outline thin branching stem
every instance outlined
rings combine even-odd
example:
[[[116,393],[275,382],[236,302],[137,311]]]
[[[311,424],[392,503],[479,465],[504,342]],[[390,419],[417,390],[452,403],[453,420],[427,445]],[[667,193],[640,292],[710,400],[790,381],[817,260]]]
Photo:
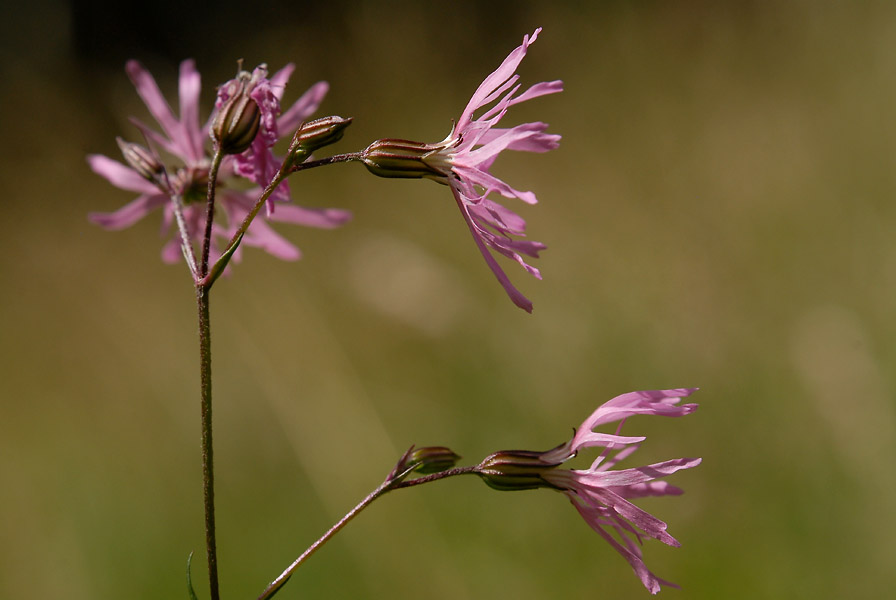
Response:
[[[185,258],[187,260],[188,266],[195,280],[198,273],[198,267],[184,216],[183,198],[178,194],[172,193],[171,199],[177,225],[181,238],[181,242]]]
[[[393,487],[393,489],[400,489],[407,488],[459,475],[470,474],[475,474],[480,465],[472,466],[458,467],[444,471],[397,483]]]
[[[257,600],[269,600],[288,580],[293,575],[294,571],[322,546],[327,542],[356,516],[375,500],[390,490],[410,487],[458,475],[474,473],[478,466],[456,468],[406,481],[394,478],[388,478],[335,524],[322,536],[310,546],[274,580],[270,583]]]
[[[362,153],[360,152],[353,153],[348,153],[331,156],[326,158],[312,161],[308,161],[292,166],[289,172],[295,172],[342,162],[349,162],[361,159]]]
[[[281,169],[263,191],[261,195],[252,209],[246,216],[225,247],[226,250],[238,243],[241,236],[244,235],[262,207],[280,184],[287,177]]]
[[[277,188],[289,174],[300,171],[332,164],[357,160],[361,157],[361,152],[337,155],[322,159],[298,164],[287,169],[281,168],[264,190],[252,209],[245,217],[239,227],[234,233],[225,248],[230,248],[239,241],[240,236],[244,235],[262,207]]]
[[[199,272],[200,277],[204,277],[208,274],[209,264],[209,256],[210,252],[215,205],[215,193],[217,185],[217,177],[218,171],[224,156],[220,149],[216,147],[209,172],[209,178],[207,200],[206,219],[200,267]]]
[[[210,168],[205,227],[200,262],[197,270],[183,215],[182,203],[175,199],[175,212],[184,242],[184,253],[194,275],[199,318],[201,389],[201,417],[202,425],[201,444],[206,540],[211,600],[219,600],[214,499],[214,479],[212,425],[212,397],[210,319],[209,300],[211,287],[218,272],[210,274],[210,253],[218,171],[224,156],[220,149],[216,149]],[[225,254],[232,253],[262,207],[274,191],[290,173],[335,163],[357,160],[361,153],[350,153],[288,167],[282,167],[264,190],[253,208],[246,216],[226,247]],[[283,574],[270,584],[260,598],[270,598],[285,582],[299,565],[370,503],[394,484],[394,478],[388,480],[366,498],[292,564]]]

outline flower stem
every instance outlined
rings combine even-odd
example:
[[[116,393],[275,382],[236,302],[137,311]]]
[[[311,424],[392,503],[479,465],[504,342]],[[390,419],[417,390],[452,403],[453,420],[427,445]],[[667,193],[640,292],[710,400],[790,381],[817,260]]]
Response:
[[[286,175],[281,168],[263,191],[261,195],[252,209],[246,216],[225,247],[225,252],[239,242],[240,238],[244,235],[261,208],[270,196],[286,177]]]
[[[474,473],[477,467],[460,467],[429,475],[408,481],[402,481],[391,476],[381,484],[335,524],[306,550],[273,581],[266,588],[257,600],[268,600],[286,583],[298,567],[372,502],[389,491],[431,482],[453,476]]]
[[[210,285],[204,280],[208,273],[216,188],[218,171],[224,155],[217,147],[209,171],[209,179],[205,228],[198,274],[194,274],[198,313],[200,356],[201,412],[201,449],[203,480],[203,492],[207,557],[211,600],[219,600],[219,594],[214,503],[214,478],[212,422],[211,336],[209,303]]]
[[[298,164],[288,169],[281,168],[264,190],[250,212],[246,215],[239,227],[234,233],[225,248],[229,249],[239,242],[240,237],[244,235],[262,207],[275,190],[289,174],[303,170],[343,162],[360,159],[361,152],[337,155],[322,159]]]
[[[211,353],[209,297],[210,289],[197,282],[196,290],[199,318],[200,362],[201,384],[201,448],[203,479],[203,495],[204,501],[206,542],[211,600],[219,600],[214,499],[213,439],[212,438],[212,400]]]
[[[387,479],[335,524],[320,538],[316,541],[274,580],[270,583],[257,600],[267,600],[285,584],[299,566],[365,508],[375,500],[390,489],[394,482]]]
[[[342,162],[348,162],[361,159],[362,152],[356,152],[354,153],[348,153],[331,156],[326,158],[312,161],[308,161],[292,166],[289,172],[295,172]]]
[[[174,209],[175,218],[181,237],[181,243],[185,258],[194,280],[197,278],[197,270],[198,268],[184,217],[183,199],[179,194],[171,193],[171,198]]]
[[[472,466],[458,467],[405,481],[395,484],[392,489],[399,489],[413,487],[421,484],[428,483],[454,476],[468,474],[475,474],[480,465]]]
[[[208,274],[210,249],[212,234],[212,228],[214,215],[215,193],[217,185],[217,177],[218,171],[224,156],[220,149],[216,147],[209,172],[209,176],[205,230],[203,240],[203,246],[199,271],[199,276],[204,277]]]

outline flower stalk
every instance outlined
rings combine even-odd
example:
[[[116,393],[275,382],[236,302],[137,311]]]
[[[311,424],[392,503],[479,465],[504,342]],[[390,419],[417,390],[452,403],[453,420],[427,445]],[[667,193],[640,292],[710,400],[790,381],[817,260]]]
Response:
[[[394,481],[387,479],[344,516],[323,535],[310,546],[274,580],[264,590],[257,600],[266,600],[272,597],[289,579],[297,568],[303,563],[331,538],[350,522],[355,517],[375,500],[393,488]]]
[[[200,277],[205,277],[208,273],[214,214],[215,204],[215,195],[217,184],[217,176],[224,154],[220,148],[216,148],[209,171],[206,213],[205,233],[203,237],[203,246],[199,271]]]
[[[210,288],[200,282],[196,283],[196,293],[198,309],[200,354],[201,414],[201,448],[203,483],[203,498],[205,513],[205,525],[210,594],[212,600],[219,600],[214,499],[213,437],[212,420],[211,338],[209,299]]]
[[[324,534],[310,546],[274,580],[264,590],[257,600],[268,600],[286,583],[298,567],[375,500],[392,490],[412,486],[462,474],[474,472],[475,467],[461,467],[430,474],[408,481],[404,481],[405,477],[412,472],[428,472],[428,468],[435,464],[451,465],[460,457],[448,449],[441,447],[420,448],[416,453],[411,447],[401,458],[396,466],[381,484],[345,515]]]

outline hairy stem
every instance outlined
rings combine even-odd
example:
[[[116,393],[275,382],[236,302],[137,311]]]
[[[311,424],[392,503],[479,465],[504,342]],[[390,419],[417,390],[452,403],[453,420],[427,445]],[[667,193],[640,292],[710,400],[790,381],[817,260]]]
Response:
[[[393,477],[388,478],[335,524],[306,550],[273,581],[266,588],[257,600],[266,600],[272,597],[288,580],[297,568],[363,510],[375,500],[390,490],[410,487],[458,475],[474,473],[477,466],[455,468],[408,481],[402,481]]]
[[[171,198],[174,209],[175,218],[180,235],[184,255],[195,281],[198,268],[193,248],[187,228],[184,216],[184,212],[183,199],[180,195],[172,193]]]
[[[252,209],[246,216],[236,231],[233,235],[225,248],[225,252],[238,242],[241,236],[245,234],[254,219],[257,215],[261,208],[275,190],[286,177],[281,169],[263,191],[261,195]]]
[[[296,172],[309,169],[336,163],[355,161],[356,160],[361,160],[362,152],[357,152],[353,153],[348,153],[331,156],[326,158],[312,161],[307,161],[293,166],[290,170],[290,172]]]
[[[396,483],[392,489],[398,489],[407,488],[459,475],[470,474],[475,474],[480,465],[472,466],[458,467],[409,480]]]
[[[219,600],[215,520],[212,421],[211,345],[210,334],[209,288],[197,283],[196,290],[199,318],[200,364],[201,382],[201,448],[203,479],[203,497],[204,501],[206,542],[211,600]]]
[[[393,482],[387,479],[335,524],[320,538],[316,541],[291,564],[273,581],[267,587],[257,600],[267,600],[285,584],[297,568],[325,543],[337,533],[365,508],[375,500],[390,489]]]
[[[337,163],[360,159],[361,153],[349,153],[332,156],[327,158],[298,164],[293,166],[287,170],[281,169],[263,191],[253,208],[245,217],[237,230],[236,230],[225,248],[228,249],[238,243],[240,236],[244,235],[262,207],[275,190],[289,174],[299,171]]]
[[[215,203],[215,192],[217,185],[217,177],[218,171],[224,156],[220,149],[216,148],[209,172],[209,178],[207,200],[206,219],[200,267],[199,268],[199,276],[204,277],[208,274],[209,264],[209,259]]]
[[[210,287],[204,280],[209,271],[209,260],[215,204],[215,192],[217,185],[217,174],[224,155],[220,150],[216,148],[209,172],[209,179],[205,227],[198,274],[194,275],[198,312],[200,356],[201,411],[201,447],[206,543],[211,600],[219,600],[219,593],[214,502],[214,477],[212,421],[211,336],[209,301]]]

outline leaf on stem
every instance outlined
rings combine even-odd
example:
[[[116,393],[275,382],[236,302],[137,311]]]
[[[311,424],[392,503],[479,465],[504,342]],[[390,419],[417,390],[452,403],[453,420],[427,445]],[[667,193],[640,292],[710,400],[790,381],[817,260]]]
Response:
[[[188,557],[186,573],[187,587],[190,600],[198,600],[192,585],[191,576],[191,564],[193,553],[191,551]]]
[[[240,234],[238,238],[234,242],[221,256],[212,267],[206,277],[206,287],[210,288],[215,281],[223,272],[242,240],[244,234]]]

